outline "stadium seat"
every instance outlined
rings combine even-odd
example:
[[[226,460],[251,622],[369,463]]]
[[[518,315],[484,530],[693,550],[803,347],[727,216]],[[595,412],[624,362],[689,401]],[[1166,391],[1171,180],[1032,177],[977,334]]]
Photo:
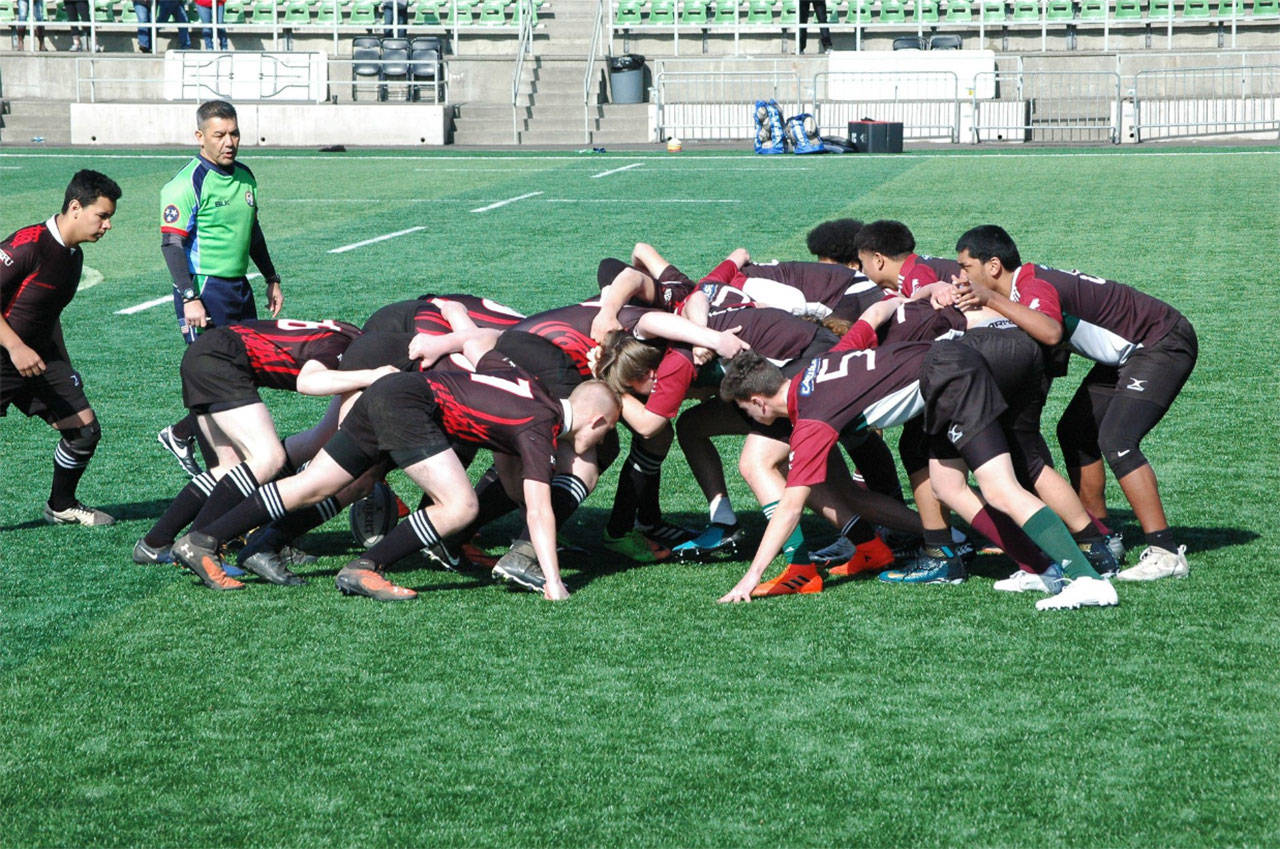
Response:
[[[255,0],[251,8],[254,23],[273,23],[278,9],[282,8],[282,4],[277,4],[276,0]]]
[[[1107,12],[1107,0],[1081,0],[1079,19],[1083,21],[1099,21],[1105,19]]]
[[[1166,19],[1172,17],[1174,8],[1172,0],[1150,0],[1149,11],[1149,18],[1153,20],[1162,19]]]
[[[1144,12],[1142,0],[1116,0],[1115,14],[1114,16],[1116,20],[1139,20],[1143,18]]]
[[[413,83],[411,90],[411,100],[421,100],[421,90],[428,87],[421,84],[428,82],[434,91],[433,101],[438,102],[440,98],[441,67],[442,41],[436,37],[419,36],[412,39],[410,46],[410,76]]]
[[[939,13],[937,0],[915,0],[914,5],[914,9],[915,19],[921,22],[928,23],[934,23],[939,21]]]
[[[1014,0],[1013,12],[1009,20],[1021,22],[1032,21],[1038,21],[1040,18],[1040,3],[1036,0]]]
[[[712,5],[713,11],[712,22],[716,24],[733,24],[737,21],[738,0],[712,0]]]
[[[438,11],[438,3],[433,0],[417,0],[412,7],[409,22],[411,26],[438,26],[442,24]]]
[[[846,23],[867,23],[871,21],[873,13],[873,8],[871,0],[850,0],[845,18]]]
[[[973,20],[973,8],[967,0],[950,0],[946,4],[944,18],[946,22],[966,22]]]
[[[927,44],[923,36],[901,36],[893,38],[892,47],[893,50],[927,50]]]
[[[12,0],[0,0],[0,22],[7,23],[16,20],[16,3]]]
[[[935,50],[962,49],[963,44],[961,35],[949,34],[932,35],[929,41],[929,50]]]
[[[641,13],[642,3],[638,0],[619,0],[615,10],[615,17],[614,21],[615,25],[626,27],[633,25],[640,24],[642,19]]]
[[[224,25],[235,25],[244,24],[246,20],[245,8],[243,0],[228,0],[224,5]],[[125,5],[131,5],[130,2]]]
[[[371,0],[355,0],[350,12],[348,19],[348,23],[358,25],[371,25],[377,22],[377,12],[375,3]]]
[[[757,24],[772,25],[774,6],[772,0],[750,0],[746,18],[746,23],[751,24]]]
[[[332,25],[341,21],[341,14],[339,0],[321,0],[316,9],[315,23],[320,24]]]
[[[115,19],[115,0],[94,0],[93,7],[93,18],[96,23],[114,23]]]
[[[646,23],[673,25],[676,21],[676,0],[653,0],[650,4]]]
[[[1217,9],[1217,16],[1224,19],[1241,18],[1245,16],[1246,12],[1244,0],[1220,0]]]
[[[905,22],[906,18],[905,7],[901,0],[882,0],[880,7],[879,20],[882,23],[900,23]]]
[[[1269,18],[1280,17],[1280,0],[1254,0],[1251,17],[1256,18]]]
[[[288,0],[284,9],[283,23],[291,25],[306,25],[310,23],[311,19],[311,8],[308,0]]]
[[[509,20],[507,16],[506,5],[502,0],[483,0],[480,7],[477,23],[488,26],[502,26],[508,24]]]
[[[120,23],[137,23],[137,17],[136,10],[131,2],[127,2],[122,5],[121,10]]]
[[[384,101],[389,99],[390,82],[404,82],[405,100],[409,99],[410,91],[408,84],[410,77],[410,42],[403,38],[383,38],[381,42],[382,62],[380,77],[383,83],[379,92],[379,99]]]
[[[796,25],[799,21],[799,6],[797,0],[782,0],[779,22],[784,25]]]
[[[1046,20],[1054,22],[1061,22],[1074,20],[1074,10],[1072,0],[1048,0],[1046,10]]]
[[[382,53],[380,40],[375,36],[361,36],[353,39],[352,54],[352,101],[357,100],[362,83],[373,83],[374,91],[380,95],[381,89],[377,82],[381,76],[381,63]]]
[[[980,0],[981,4],[979,8],[982,16],[988,22],[1002,21],[1007,20],[1008,15],[1008,11],[1004,0]]]
[[[1185,0],[1182,12],[1183,18],[1200,19],[1206,19],[1212,16],[1209,0]]]
[[[708,21],[708,0],[683,0],[681,19],[683,23],[692,24],[706,24]]]

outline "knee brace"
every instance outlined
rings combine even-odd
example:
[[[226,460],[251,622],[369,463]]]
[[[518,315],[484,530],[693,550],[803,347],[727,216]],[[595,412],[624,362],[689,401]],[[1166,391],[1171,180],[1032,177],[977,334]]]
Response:
[[[61,440],[69,451],[86,459],[93,454],[101,438],[101,427],[96,418],[87,425],[61,431]]]

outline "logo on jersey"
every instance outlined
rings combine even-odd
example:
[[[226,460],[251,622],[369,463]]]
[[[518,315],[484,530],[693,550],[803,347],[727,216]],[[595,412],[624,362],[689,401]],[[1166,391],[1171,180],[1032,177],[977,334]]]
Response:
[[[245,195],[245,200],[246,204],[250,207],[254,207],[255,203],[255,199],[252,190],[246,190]]]
[[[963,437],[964,433],[958,426],[953,424],[947,433],[948,439],[954,444],[958,442]]]
[[[799,388],[799,394],[803,396],[807,396],[811,395],[815,388],[818,371],[822,364],[822,360],[819,358],[813,360],[806,369]]]
[[[1130,383],[1126,388],[1127,390],[1141,392],[1145,391],[1145,387],[1146,379],[1141,379],[1130,377]]]
[[[2,250],[0,250],[0,261],[7,267],[12,267],[13,262],[9,254]]]
[[[162,216],[164,222],[168,224],[172,224],[177,222],[179,217],[179,211],[176,205],[170,204],[164,208]]]

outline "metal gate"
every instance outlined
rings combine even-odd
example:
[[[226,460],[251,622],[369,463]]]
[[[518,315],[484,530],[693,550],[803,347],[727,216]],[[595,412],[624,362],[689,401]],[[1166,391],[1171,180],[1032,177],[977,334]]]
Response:
[[[972,103],[972,142],[1000,139],[1034,142],[1120,142],[1120,75],[1114,72],[1000,71],[975,75]],[[984,100],[977,93],[993,89],[994,99]]]
[[[1231,67],[1144,71],[1136,74],[1134,80],[1134,135],[1136,141],[1236,133],[1280,131],[1280,67],[1274,66]]]
[[[756,99],[775,99],[787,116],[804,112],[800,75],[789,73],[759,72],[673,72],[661,71],[655,81],[658,138],[678,138],[692,140],[737,140],[753,138],[752,112]]]
[[[879,121],[894,121],[903,123],[903,136],[907,139],[944,139],[957,143],[960,138],[959,78],[952,72],[825,72],[814,76],[812,92],[813,112],[817,124],[827,132],[844,136],[848,122],[868,118]]]

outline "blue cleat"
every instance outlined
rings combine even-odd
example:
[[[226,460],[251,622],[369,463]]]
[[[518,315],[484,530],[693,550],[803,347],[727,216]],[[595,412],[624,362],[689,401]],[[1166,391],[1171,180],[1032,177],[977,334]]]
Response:
[[[737,555],[738,545],[742,538],[743,532],[739,524],[727,525],[719,523],[713,523],[695,537],[674,547],[671,554],[678,559],[687,560],[695,560],[714,555]]]
[[[903,569],[885,571],[879,575],[879,580],[893,583],[934,584],[938,583],[957,584],[962,583],[967,576],[963,558],[954,554],[949,555],[941,549],[926,546],[919,557]]]

